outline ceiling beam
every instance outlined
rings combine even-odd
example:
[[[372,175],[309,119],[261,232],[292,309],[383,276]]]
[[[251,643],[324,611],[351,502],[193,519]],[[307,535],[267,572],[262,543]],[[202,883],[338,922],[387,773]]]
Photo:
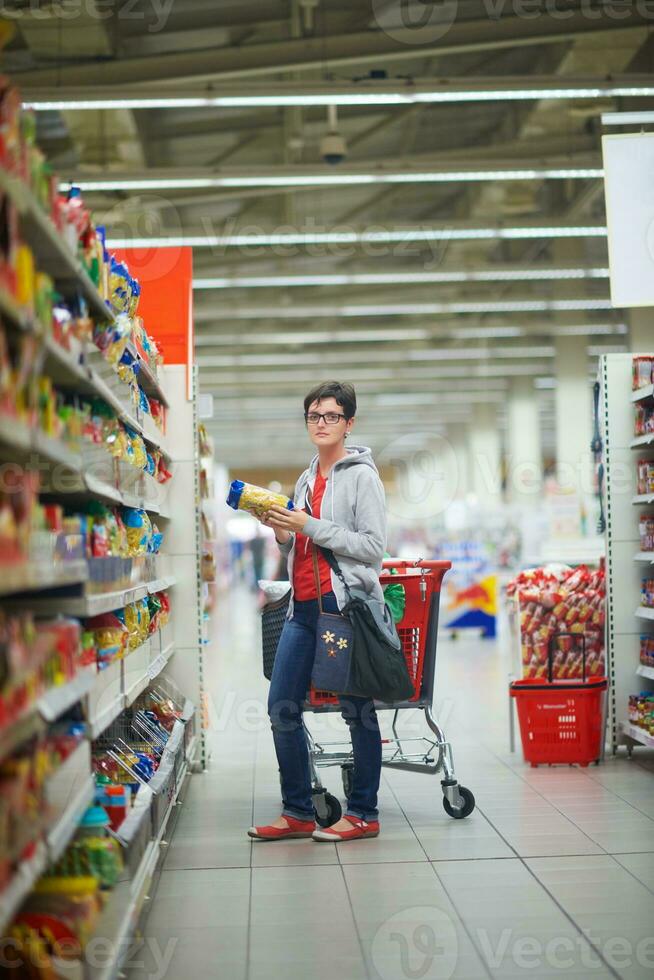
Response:
[[[20,74],[20,86],[97,85],[100,75],[102,85],[127,85],[157,82],[176,85],[183,81],[202,81],[250,77],[293,70],[299,71],[338,65],[379,63],[380,58],[401,61],[479,51],[559,43],[564,40],[610,32],[651,28],[651,19],[635,4],[625,9],[626,17],[618,21],[608,17],[589,19],[581,9],[566,18],[508,16],[490,22],[488,18],[453,23],[436,43],[416,44],[415,30],[407,29],[367,31],[248,44],[233,48],[214,48],[103,61],[100,68],[95,64],[81,64],[31,70]]]

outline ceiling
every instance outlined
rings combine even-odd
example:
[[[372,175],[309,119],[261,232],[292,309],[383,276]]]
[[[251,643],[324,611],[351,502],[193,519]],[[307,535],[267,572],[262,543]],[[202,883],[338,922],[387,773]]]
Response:
[[[124,188],[86,190],[85,195],[111,239],[200,238],[194,251],[197,352],[201,388],[216,395],[213,429],[220,457],[229,465],[301,464],[307,457],[301,417],[303,396],[315,382],[333,377],[354,382],[360,395],[359,438],[377,450],[401,444],[408,433],[429,433],[472,422],[479,402],[496,403],[500,428],[512,378],[533,378],[540,403],[545,451],[554,447],[553,380],[557,338],[566,333],[587,338],[589,378],[601,349],[626,349],[624,313],[610,308],[601,174],[601,113],[611,109],[652,107],[653,98],[604,95],[595,98],[489,99],[482,94],[500,86],[514,92],[527,86],[569,88],[576,82],[652,75],[654,11],[613,1],[444,0],[243,0],[217,3],[204,0],[116,0],[111,17],[102,0],[70,0],[68,6],[9,0],[2,7],[18,27],[3,64],[27,99],[68,103],[99,93],[116,100],[113,109],[79,111],[65,106],[38,112],[39,141],[64,179],[128,181]],[[326,105],[280,105],[279,94],[404,92],[415,86],[482,92],[464,101],[341,105],[329,123]],[[132,108],[124,100],[137,95],[162,98],[208,94],[252,95],[250,105]],[[346,140],[346,158],[334,166],[323,161],[321,142],[331,127]],[[138,180],[156,177],[165,185],[139,189]]]

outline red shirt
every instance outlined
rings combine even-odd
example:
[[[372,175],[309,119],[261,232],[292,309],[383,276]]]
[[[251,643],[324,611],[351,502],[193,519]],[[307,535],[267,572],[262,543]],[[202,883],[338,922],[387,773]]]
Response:
[[[296,536],[294,558],[293,579],[294,597],[299,601],[305,601],[317,598],[317,592],[314,573],[312,550],[312,539],[297,531]],[[321,518],[321,505],[327,481],[318,470],[315,480],[311,503],[312,517]],[[321,592],[323,595],[333,590],[330,567],[316,545]],[[302,508],[305,513],[307,508]]]

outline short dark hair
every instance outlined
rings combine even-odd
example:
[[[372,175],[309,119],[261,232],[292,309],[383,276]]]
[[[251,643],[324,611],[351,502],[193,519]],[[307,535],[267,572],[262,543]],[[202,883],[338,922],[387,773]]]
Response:
[[[304,406],[305,414],[307,414],[311,405],[324,399],[333,397],[339,406],[343,408],[344,414],[348,420],[355,416],[357,406],[355,390],[351,384],[334,381],[328,381],[318,385],[309,392],[304,400]]]

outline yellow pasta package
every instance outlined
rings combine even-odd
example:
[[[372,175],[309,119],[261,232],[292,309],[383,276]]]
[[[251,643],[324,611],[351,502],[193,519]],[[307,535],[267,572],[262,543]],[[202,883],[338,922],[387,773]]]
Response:
[[[245,510],[259,518],[274,505],[280,506],[290,510],[294,509],[294,503],[286,496],[239,480],[234,480],[231,484],[227,502],[229,506],[236,510]]]

